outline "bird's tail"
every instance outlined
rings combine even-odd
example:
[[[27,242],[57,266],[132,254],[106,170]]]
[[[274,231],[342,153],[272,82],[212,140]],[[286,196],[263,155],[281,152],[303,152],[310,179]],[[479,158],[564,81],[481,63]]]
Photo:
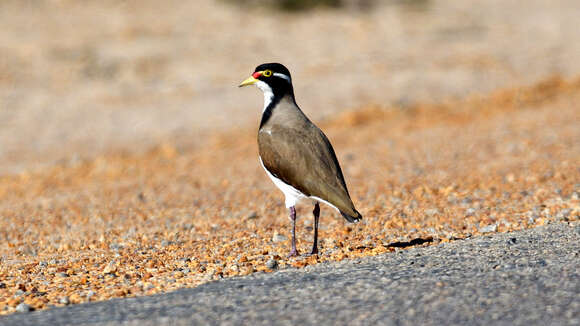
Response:
[[[353,211],[357,214],[355,215],[351,215],[341,211],[340,212],[345,219],[349,222],[351,223],[355,223],[361,220],[362,219],[362,215],[356,210]]]

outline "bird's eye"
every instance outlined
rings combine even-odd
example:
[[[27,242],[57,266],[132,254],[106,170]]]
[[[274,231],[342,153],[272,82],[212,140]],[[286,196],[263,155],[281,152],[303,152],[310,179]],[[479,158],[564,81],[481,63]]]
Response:
[[[265,77],[269,77],[272,76],[272,71],[270,70],[265,70],[262,75]]]

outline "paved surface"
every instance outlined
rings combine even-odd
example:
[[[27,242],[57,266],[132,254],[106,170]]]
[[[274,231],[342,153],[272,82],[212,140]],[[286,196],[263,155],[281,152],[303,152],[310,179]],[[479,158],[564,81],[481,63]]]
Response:
[[[392,325],[580,325],[580,224],[571,225],[557,224],[513,233],[497,234],[429,247],[404,250],[382,256],[329,264],[321,264],[301,270],[288,269],[274,273],[225,280],[167,294],[86,304],[57,309],[0,317],[0,325],[128,324],[132,325],[249,324],[277,325],[332,324],[367,325],[381,324]]]

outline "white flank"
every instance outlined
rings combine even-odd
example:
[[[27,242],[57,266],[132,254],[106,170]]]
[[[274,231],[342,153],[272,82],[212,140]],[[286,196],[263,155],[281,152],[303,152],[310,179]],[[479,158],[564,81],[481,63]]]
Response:
[[[285,204],[287,208],[295,206],[297,202],[301,199],[307,197],[298,190],[284,182],[270,173],[265,167],[260,156],[259,158],[260,162],[262,166],[266,173],[275,185],[284,193],[285,197]]]
[[[337,207],[322,199],[318,197],[314,196],[307,196],[302,193],[298,190],[271,174],[265,167],[261,158],[259,156],[260,163],[266,173],[275,185],[282,191],[285,196],[285,207],[289,208],[296,205],[301,199],[306,198],[310,198],[325,204],[335,209],[340,213],[340,211]]]

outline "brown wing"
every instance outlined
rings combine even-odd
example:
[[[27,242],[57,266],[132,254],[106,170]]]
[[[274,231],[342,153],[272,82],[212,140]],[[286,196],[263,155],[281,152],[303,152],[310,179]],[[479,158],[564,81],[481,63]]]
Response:
[[[312,124],[308,123],[297,128],[292,128],[280,125],[269,126],[267,130],[260,130],[258,140],[260,155],[264,165],[271,173],[283,181],[299,190],[307,196],[315,196],[330,203],[346,214],[355,217],[360,215],[356,210],[350,198],[343,175],[334,151],[329,141],[322,131]]]

